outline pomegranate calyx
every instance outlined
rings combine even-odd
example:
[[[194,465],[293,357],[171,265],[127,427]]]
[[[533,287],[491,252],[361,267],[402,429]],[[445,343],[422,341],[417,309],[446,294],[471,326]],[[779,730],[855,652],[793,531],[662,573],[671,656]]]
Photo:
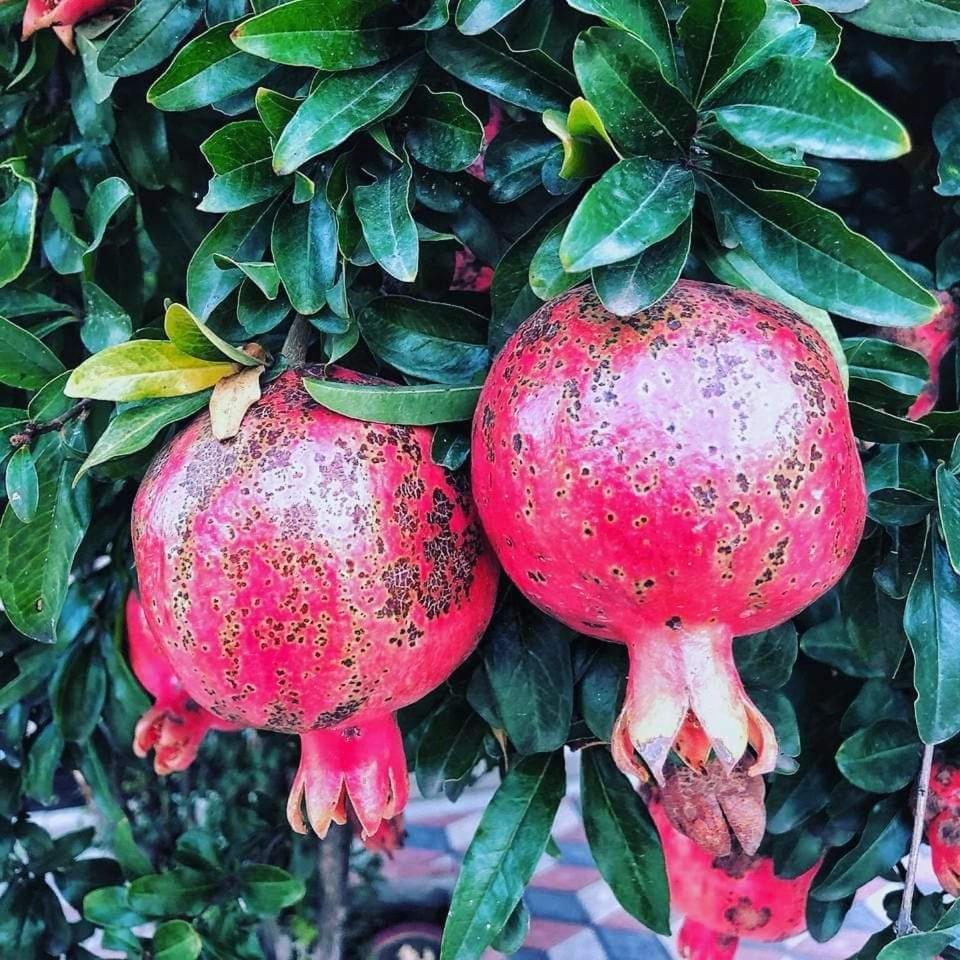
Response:
[[[185,693],[173,700],[159,701],[141,717],[136,726],[133,744],[133,750],[138,757],[145,758],[151,749],[155,749],[154,766],[156,774],[162,775],[185,770],[195,759],[202,741],[216,718],[193,703]]]
[[[394,716],[388,715],[362,725],[310,731],[301,735],[301,761],[288,798],[287,813],[289,824],[297,833],[307,833],[307,823],[321,839],[325,836],[331,823],[345,824],[351,810],[360,826],[363,839],[375,835],[384,821],[391,820],[405,808],[409,791],[406,762],[400,731]],[[307,817],[302,816],[305,804]]]

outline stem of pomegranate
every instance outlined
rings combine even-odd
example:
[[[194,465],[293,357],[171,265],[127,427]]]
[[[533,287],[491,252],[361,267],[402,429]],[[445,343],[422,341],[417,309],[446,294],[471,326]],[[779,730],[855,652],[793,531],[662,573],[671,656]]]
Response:
[[[929,744],[924,747],[921,768],[919,775],[912,838],[903,893],[899,915],[894,927],[895,936],[900,937],[917,931],[912,921],[912,901],[915,888],[920,846],[923,834],[934,748]]]
[[[292,368],[296,369],[305,366],[306,356],[309,339],[310,325],[306,318],[297,313],[282,347],[281,354]]]
[[[310,954],[310,960],[342,960],[345,922],[348,910],[348,882],[349,856],[352,832],[350,825],[332,824],[325,839],[320,842],[318,862],[320,900],[317,926],[319,933],[318,941]]]

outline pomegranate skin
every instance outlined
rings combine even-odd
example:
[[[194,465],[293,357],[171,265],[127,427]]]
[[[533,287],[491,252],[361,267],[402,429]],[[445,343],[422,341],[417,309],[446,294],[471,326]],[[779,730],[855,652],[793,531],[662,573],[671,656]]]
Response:
[[[74,50],[72,26],[93,17],[116,4],[116,0],[54,0],[27,0],[22,25],[21,39],[26,40],[39,29],[52,27],[67,47]]]
[[[726,857],[713,857],[672,826],[659,801],[654,800],[647,805],[660,835],[666,866],[672,907],[687,918],[678,940],[682,956],[691,960],[716,960],[735,956],[737,938],[765,941],[779,941],[804,931],[807,898],[820,862],[796,878],[788,879],[775,876],[772,858],[736,854]],[[710,938],[705,931],[711,931],[717,936]]]
[[[835,584],[852,558],[863,529],[866,503],[863,476],[839,373],[824,341],[795,314],[759,296],[711,284],[681,281],[661,302],[629,318],[608,314],[590,287],[580,287],[545,304],[519,327],[492,366],[473,421],[472,486],[486,532],[507,574],[532,602],[577,631],[628,645],[631,661],[626,705],[614,732],[613,755],[622,769],[646,776],[634,753],[638,751],[657,779],[686,720],[702,727],[703,756],[683,759],[701,765],[710,749],[731,770],[751,742],[758,755],[752,774],[773,770],[777,753],[773,730],[746,696],[732,660],[732,636],[758,632],[787,620]]]
[[[465,480],[451,476],[430,460],[431,430],[354,421],[320,407],[306,394],[299,372],[287,371],[270,384],[230,442],[214,440],[206,413],[197,418],[156,457],[138,492],[133,509],[133,539],[144,609],[186,690],[203,707],[229,722],[301,735],[301,764],[290,795],[288,815],[295,830],[306,830],[300,806],[305,799],[310,825],[322,836],[332,821],[346,822],[348,797],[367,836],[402,809],[407,795],[406,764],[394,712],[441,684],[473,649],[492,613],[499,570],[480,529]],[[361,380],[343,371],[337,379]]]
[[[140,719],[136,725],[133,746],[136,755],[144,759],[154,749],[154,768],[158,776],[184,770],[192,763],[208,730],[233,731],[241,729],[238,725],[224,721],[205,710],[192,700],[174,673],[164,648],[153,637],[137,593],[131,592],[126,599],[125,616],[131,666],[138,680],[155,699],[155,703]]]
[[[929,793],[925,816],[927,840],[931,850],[931,861],[935,874],[943,889],[952,896],[960,896],[960,769],[953,763],[938,758],[933,764],[929,784]]]

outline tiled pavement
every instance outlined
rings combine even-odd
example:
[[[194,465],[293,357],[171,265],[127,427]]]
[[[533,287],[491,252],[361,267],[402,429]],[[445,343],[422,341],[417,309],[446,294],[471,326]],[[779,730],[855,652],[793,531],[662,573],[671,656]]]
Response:
[[[533,920],[524,946],[513,957],[517,960],[668,960],[677,956],[671,939],[652,935],[620,907],[594,867],[580,820],[575,783],[570,783],[552,833],[562,853],[558,860],[546,855],[541,861],[525,898]],[[407,845],[383,868],[386,881],[400,893],[405,885],[450,890],[460,863],[492,790],[473,789],[453,805],[444,800],[414,800],[407,811]],[[742,943],[737,960],[841,960],[856,952],[871,933],[886,925],[881,902],[892,885],[877,881],[863,891],[839,934],[827,944],[818,944],[805,933],[779,944]],[[936,887],[928,862],[921,864],[919,887],[926,892]],[[489,960],[501,957],[489,950]],[[679,919],[675,917],[674,930],[679,928]]]

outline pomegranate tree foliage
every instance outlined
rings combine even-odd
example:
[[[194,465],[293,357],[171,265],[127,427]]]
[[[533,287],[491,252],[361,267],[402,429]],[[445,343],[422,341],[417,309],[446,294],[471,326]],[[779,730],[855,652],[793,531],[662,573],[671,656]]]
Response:
[[[754,700],[776,727],[782,758],[767,786],[767,852],[781,875],[797,876],[823,857],[807,908],[815,939],[835,934],[859,889],[878,876],[902,880],[922,743],[951,745],[960,728],[960,415],[952,352],[943,366],[938,409],[918,420],[905,416],[930,375],[923,356],[878,336],[878,327],[921,325],[937,308],[931,292],[960,282],[960,116],[959,11],[953,0],[840,0],[793,7],[784,0],[419,0],[205,0],[146,0],[76,27],[74,55],[47,29],[19,42],[23,3],[0,5],[0,432],[7,498],[0,527],[2,761],[0,765],[0,943],[16,957],[90,957],[81,944],[99,927],[105,943],[134,957],[263,957],[262,931],[283,929],[306,950],[315,936],[315,842],[288,833],[277,787],[291,776],[295,760],[284,737],[219,734],[188,773],[160,780],[130,752],[133,724],[148,702],[125,663],[122,601],[131,584],[128,507],[145,464],[176,425],[202,408],[219,379],[257,361],[237,347],[255,340],[275,359],[296,314],[309,319],[312,356],[402,379],[401,390],[314,382],[315,399],[347,414],[401,423],[437,424],[434,457],[456,470],[468,454],[465,426],[492,354],[541,301],[588,281],[614,313],[630,313],[658,300],[682,273],[751,289],[789,304],[827,337],[847,371],[855,431],[863,444],[871,518],[857,559],[838,587],[791,623],[736,644],[737,664]],[[522,893],[544,851],[565,786],[563,745],[582,747],[582,805],[587,834],[600,871],[626,909],[656,931],[668,930],[668,897],[659,845],[643,804],[605,752],[625,676],[624,649],[572,634],[508,592],[479,650],[445,686],[402,716],[411,771],[423,793],[453,799],[487,769],[503,778],[464,861],[447,924],[443,960],[477,958],[489,944],[512,951],[527,931]],[[960,918],[936,893],[916,900],[917,932],[894,943],[891,928],[876,935],[858,958],[951,956]],[[73,773],[93,800],[100,826],[53,840],[29,812],[70,792]],[[462,246],[496,272],[489,293],[450,282]],[[484,179],[471,172],[491,116]]]

